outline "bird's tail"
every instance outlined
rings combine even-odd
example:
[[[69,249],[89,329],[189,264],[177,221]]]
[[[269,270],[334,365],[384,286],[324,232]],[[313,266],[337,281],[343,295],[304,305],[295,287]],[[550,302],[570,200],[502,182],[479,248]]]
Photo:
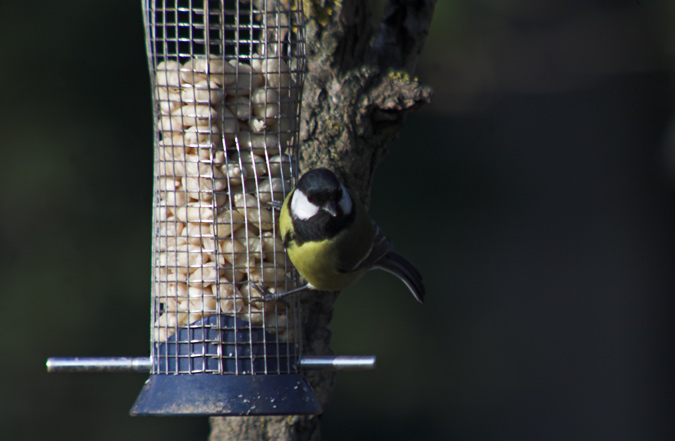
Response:
[[[400,254],[392,250],[390,251],[373,266],[373,269],[381,269],[390,273],[396,276],[406,285],[417,301],[423,304],[425,295],[425,288],[423,284],[421,275],[414,265],[410,261]]]

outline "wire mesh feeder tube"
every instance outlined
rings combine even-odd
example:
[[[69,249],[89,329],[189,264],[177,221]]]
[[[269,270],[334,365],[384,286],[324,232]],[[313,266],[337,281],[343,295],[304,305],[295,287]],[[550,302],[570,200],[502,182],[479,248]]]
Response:
[[[301,3],[283,0],[213,1],[143,0],[147,47],[153,93],[155,138],[151,341],[152,371],[131,412],[135,415],[223,415],[312,414],[322,410],[300,371],[300,311],[298,299],[274,303],[261,303],[257,283],[272,291],[285,291],[298,285],[298,279],[285,255],[273,202],[281,202],[296,180],[299,107],[305,62]]]

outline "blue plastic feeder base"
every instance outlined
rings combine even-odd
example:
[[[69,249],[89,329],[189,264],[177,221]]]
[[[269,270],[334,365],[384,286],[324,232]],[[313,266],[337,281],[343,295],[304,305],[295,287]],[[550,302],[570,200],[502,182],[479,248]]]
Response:
[[[274,334],[265,333],[263,329],[251,327],[248,322],[226,315],[213,315],[195,322],[179,330],[166,341],[153,347],[154,372],[146,382],[131,411],[131,415],[177,416],[182,415],[207,416],[285,415],[294,414],[304,415],[322,413],[321,408],[311,388],[297,368],[298,352],[294,343],[280,342]]]
[[[154,374],[147,380],[130,412],[131,416],[251,416],[274,415],[308,415],[321,413],[322,409],[308,383],[301,374],[247,375],[221,375],[202,373],[177,375],[167,374]]]

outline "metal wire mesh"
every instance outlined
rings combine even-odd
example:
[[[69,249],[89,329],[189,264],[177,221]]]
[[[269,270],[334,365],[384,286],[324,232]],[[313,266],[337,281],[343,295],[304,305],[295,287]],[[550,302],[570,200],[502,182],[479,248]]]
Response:
[[[269,202],[282,201],[296,179],[299,106],[305,62],[301,2],[281,0],[201,1],[179,0],[143,0],[148,59],[153,93],[155,125],[153,266],[151,334],[154,373],[196,373],[243,374],[296,372],[299,353],[299,303],[293,298],[288,304],[260,302],[255,283],[263,283],[270,291],[284,291],[297,286],[298,279],[285,255],[276,220],[278,214]]]

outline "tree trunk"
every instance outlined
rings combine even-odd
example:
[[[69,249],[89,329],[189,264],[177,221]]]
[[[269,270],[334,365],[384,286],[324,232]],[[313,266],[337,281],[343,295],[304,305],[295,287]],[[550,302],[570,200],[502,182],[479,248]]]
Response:
[[[322,166],[334,170],[355,195],[368,205],[375,170],[398,135],[406,113],[430,101],[432,90],[414,78],[414,70],[430,27],[435,0],[388,0],[379,27],[372,29],[370,1],[362,0],[318,0],[305,2],[307,53],[308,68],[304,84],[301,128],[300,171]],[[239,440],[316,441],[320,439],[319,416],[286,416],[282,417],[212,417],[210,441]],[[329,323],[337,293],[315,293],[303,296],[303,354],[331,355]],[[335,379],[335,372],[309,371],[305,374],[324,410],[328,406]]]

